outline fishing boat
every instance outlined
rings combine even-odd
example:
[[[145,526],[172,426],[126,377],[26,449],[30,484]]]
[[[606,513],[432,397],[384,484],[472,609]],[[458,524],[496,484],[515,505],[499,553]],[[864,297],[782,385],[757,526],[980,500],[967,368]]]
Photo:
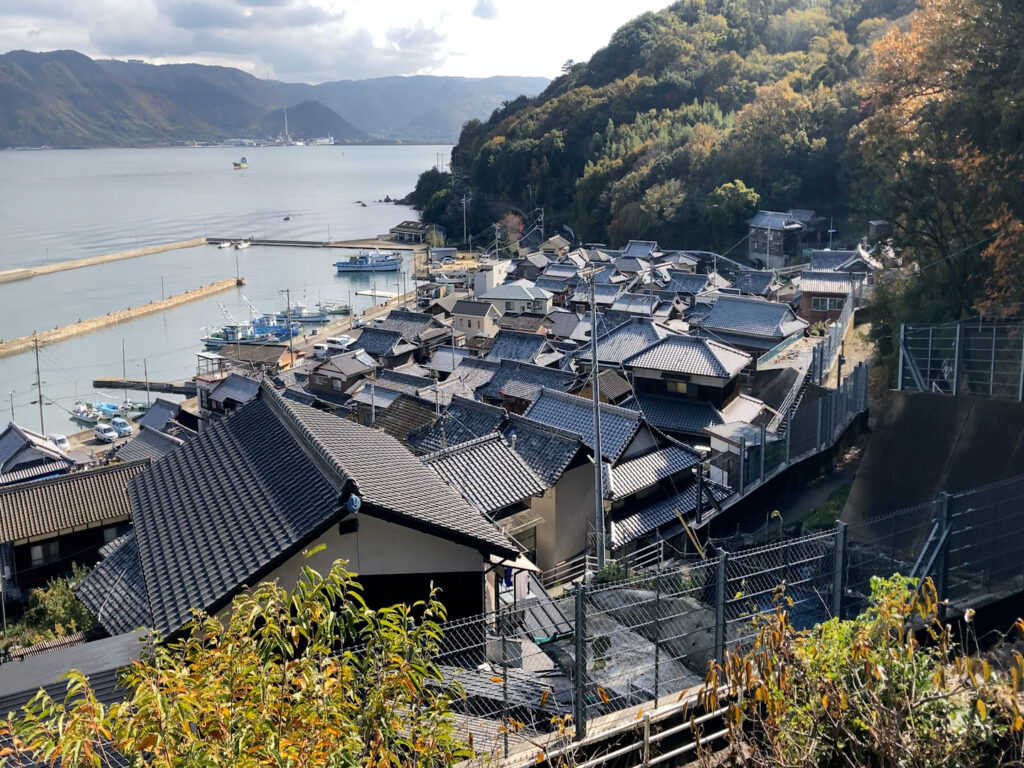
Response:
[[[109,419],[121,415],[121,411],[120,406],[106,402],[93,402],[91,408],[99,414],[101,419]]]
[[[84,402],[76,402],[70,413],[71,419],[83,424],[94,425],[100,420],[100,414],[88,404]]]
[[[240,250],[248,248],[251,246],[251,242],[247,240],[239,240],[234,243],[234,247],[236,250]]]
[[[329,315],[349,315],[351,311],[350,305],[342,303],[322,303],[317,306]]]
[[[300,322],[295,321],[287,322],[277,316],[270,314],[266,314],[253,317],[252,323],[254,332],[258,335],[270,334],[279,339],[301,335],[302,331],[302,326]]]
[[[218,243],[218,249],[225,249],[229,248],[234,244],[230,241],[226,240]]]
[[[238,344],[247,345],[259,345],[278,342],[278,337],[272,333],[257,333],[252,323],[229,323],[222,327],[220,331],[215,332],[201,339],[202,343],[209,349],[219,349],[225,346]]]
[[[236,170],[247,169],[248,167],[247,158],[243,155],[239,161],[233,162],[233,169]]]
[[[401,266],[400,254],[395,251],[382,251],[376,249],[372,253],[368,251],[361,251],[356,255],[350,257],[346,260],[336,262],[335,266],[338,273],[393,271],[399,270]]]
[[[124,400],[121,405],[120,408],[122,415],[134,412],[144,412],[149,410],[150,405],[137,401]]]
[[[280,321],[285,321],[289,319],[302,323],[326,323],[328,319],[328,313],[321,308],[315,309],[311,309],[302,303],[294,303],[288,310],[277,313],[276,318]]]

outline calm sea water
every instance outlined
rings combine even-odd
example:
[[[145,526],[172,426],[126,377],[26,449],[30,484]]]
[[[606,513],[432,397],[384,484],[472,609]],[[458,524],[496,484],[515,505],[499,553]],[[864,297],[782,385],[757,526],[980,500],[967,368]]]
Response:
[[[416,214],[406,207],[374,201],[404,196],[447,146],[390,146],[386,147],[292,147],[0,152],[0,269],[43,264],[201,236],[323,240],[371,237]],[[358,311],[372,303],[372,297],[356,297],[355,291],[371,287],[369,275],[338,276],[332,265],[344,252],[334,249],[274,248],[255,246],[242,251],[204,247],[166,252],[0,285],[0,338],[9,338],[100,315],[233,276],[237,267],[249,286],[41,349],[45,431],[66,432],[78,430],[65,411],[78,399],[120,401],[122,392],[94,392],[91,381],[101,375],[121,375],[123,340],[129,377],[143,378],[144,361],[151,379],[169,380],[192,376],[202,334],[223,324],[226,312],[242,320],[249,316],[246,298],[262,311],[284,308],[283,289],[290,289],[292,302],[352,301]],[[0,359],[0,405],[10,417],[12,391],[15,420],[37,430],[40,425],[35,390],[35,357],[29,353]],[[377,276],[377,289],[395,292],[398,275]],[[231,162],[245,152],[250,168],[233,172]]]

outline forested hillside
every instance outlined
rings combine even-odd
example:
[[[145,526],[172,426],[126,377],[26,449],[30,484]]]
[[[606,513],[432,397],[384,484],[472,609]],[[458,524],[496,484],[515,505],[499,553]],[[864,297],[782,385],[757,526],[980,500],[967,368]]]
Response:
[[[569,223],[581,238],[615,244],[639,235],[677,244],[723,248],[742,231],[741,222],[756,208],[804,207],[844,218],[851,209],[850,169],[858,160],[849,156],[848,131],[865,115],[861,82],[868,66],[870,47],[893,23],[905,23],[914,0],[684,0],[660,12],[643,14],[620,29],[588,62],[572,64],[536,99],[519,99],[496,111],[487,122],[467,122],[452,159],[470,187],[525,207],[543,205],[550,221]],[[461,209],[451,208],[451,222],[461,232]],[[438,215],[445,200],[429,200],[429,214]],[[478,207],[476,225],[485,225],[487,212]]]

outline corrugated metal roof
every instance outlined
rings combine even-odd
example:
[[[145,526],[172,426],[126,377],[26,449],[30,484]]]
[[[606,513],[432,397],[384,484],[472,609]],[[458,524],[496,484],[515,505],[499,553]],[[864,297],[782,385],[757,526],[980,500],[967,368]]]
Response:
[[[725,344],[710,339],[676,334],[666,337],[621,362],[624,366],[691,375],[696,375],[730,380],[752,361],[751,356]]]

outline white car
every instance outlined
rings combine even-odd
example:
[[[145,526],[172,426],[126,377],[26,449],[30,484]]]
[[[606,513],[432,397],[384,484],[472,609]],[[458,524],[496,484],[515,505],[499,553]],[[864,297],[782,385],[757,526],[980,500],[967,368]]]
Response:
[[[68,439],[65,435],[59,434],[50,434],[47,438],[59,448],[65,452],[69,451],[71,447]]]
[[[118,433],[109,424],[99,424],[94,427],[94,435],[96,439],[102,442],[111,443],[115,442],[118,438]]]
[[[342,335],[337,337],[327,337],[324,342],[328,348],[335,350],[345,350],[352,344],[354,340],[351,336],[346,335]]]

